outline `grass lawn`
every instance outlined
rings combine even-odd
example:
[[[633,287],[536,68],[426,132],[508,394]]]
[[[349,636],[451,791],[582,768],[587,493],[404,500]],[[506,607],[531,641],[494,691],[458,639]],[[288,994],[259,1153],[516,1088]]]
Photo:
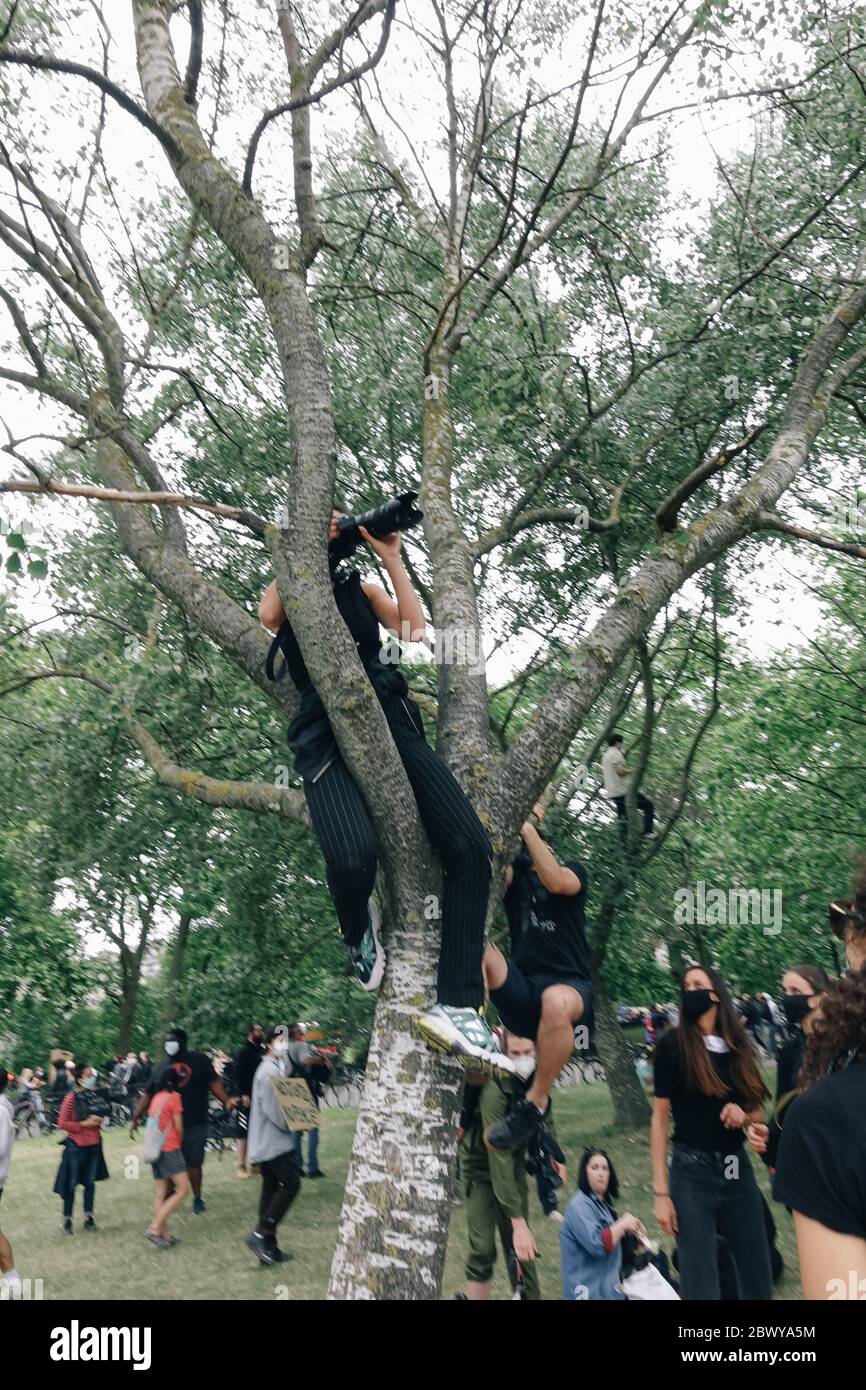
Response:
[[[303,1181],[301,1193],[280,1231],[281,1244],[295,1253],[292,1264],[271,1268],[261,1267],[243,1243],[257,1212],[259,1180],[237,1181],[234,1154],[207,1155],[204,1184],[207,1213],[195,1218],[188,1201],[172,1228],[182,1243],[170,1251],[157,1251],[142,1236],[150,1216],[153,1184],[148,1167],[140,1162],[141,1143],[130,1140],[125,1131],[111,1130],[104,1138],[111,1179],[97,1186],[96,1211],[99,1233],[82,1232],[81,1191],[76,1194],[75,1236],[62,1236],[60,1199],[51,1192],[60,1152],[53,1138],[17,1142],[0,1212],[21,1276],[42,1280],[45,1299],[251,1300],[324,1298],[356,1115],[354,1110],[323,1109],[320,1155],[326,1181]],[[576,1160],[589,1142],[609,1149],[622,1184],[619,1211],[633,1210],[655,1236],[648,1130],[615,1133],[607,1088],[601,1083],[558,1090],[555,1099],[557,1133],[569,1159],[569,1196],[576,1176]],[[543,1218],[531,1185],[530,1221],[541,1250],[539,1274],[544,1299],[560,1299],[558,1226]],[[450,1298],[463,1287],[466,1238],[464,1209],[453,1209],[442,1297]],[[779,1299],[801,1298],[792,1221],[783,1208],[773,1205],[786,1271],[775,1295]],[[493,1295],[507,1297],[507,1281],[499,1261]],[[761,1187],[769,1197],[765,1168],[758,1161],[754,1165]]]

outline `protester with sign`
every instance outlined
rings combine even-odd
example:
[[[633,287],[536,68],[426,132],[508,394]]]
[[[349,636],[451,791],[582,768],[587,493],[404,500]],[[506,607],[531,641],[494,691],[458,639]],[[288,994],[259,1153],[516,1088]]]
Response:
[[[279,1250],[275,1231],[297,1195],[300,1185],[300,1167],[295,1150],[294,1137],[285,1113],[278,1100],[274,1082],[285,1078],[289,1042],[287,1028],[282,1026],[269,1028],[265,1035],[266,1052],[255,1072],[253,1080],[247,1147],[248,1162],[261,1170],[262,1184],[258,1224],[245,1241],[263,1265],[271,1265],[292,1258],[291,1253]]]
[[[292,1075],[303,1077],[306,1081],[317,1110],[323,1093],[324,1080],[333,1069],[333,1064],[321,1049],[312,1047],[307,1039],[305,1029],[297,1023],[290,1028],[289,1058],[292,1065]],[[318,1125],[308,1131],[308,1163],[307,1176],[314,1179],[325,1178],[318,1161],[318,1151],[320,1132]],[[300,1168],[303,1175],[303,1158],[302,1143],[304,1131],[298,1130],[295,1134],[295,1146]]]

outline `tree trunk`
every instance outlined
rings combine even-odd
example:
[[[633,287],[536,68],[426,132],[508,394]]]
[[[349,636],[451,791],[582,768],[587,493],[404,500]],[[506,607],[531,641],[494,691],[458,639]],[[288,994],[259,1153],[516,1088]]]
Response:
[[[120,951],[121,997],[120,1018],[116,1049],[118,1055],[125,1055],[129,1051],[136,1017],[140,979],[140,962],[135,954],[122,944]]]
[[[163,1006],[163,1018],[164,1030],[166,1034],[176,1022],[178,985],[182,974],[184,955],[190,928],[194,915],[188,911],[180,912],[177,930],[171,950]]]
[[[594,971],[595,1016],[597,1043],[613,1105],[616,1127],[621,1128],[633,1128],[648,1124],[650,1107],[635,1070],[632,1054],[620,1028],[613,1005],[608,995],[599,971]]]
[[[457,1118],[462,1095],[463,1071],[457,1062],[439,1057],[411,1033],[411,1021],[418,1008],[434,1000],[438,929],[436,921],[402,921],[392,905],[386,902],[383,920],[390,959],[379,998],[328,1291],[331,1299],[426,1301],[439,1299],[454,1185]]]

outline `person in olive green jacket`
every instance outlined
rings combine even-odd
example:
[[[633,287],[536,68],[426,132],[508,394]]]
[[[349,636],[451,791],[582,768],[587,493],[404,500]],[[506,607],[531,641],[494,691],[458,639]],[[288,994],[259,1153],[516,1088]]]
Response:
[[[466,1269],[468,1297],[470,1301],[490,1299],[498,1233],[507,1263],[514,1252],[521,1265],[525,1299],[538,1301],[541,1297],[535,1263],[539,1252],[528,1222],[528,1191],[525,1148],[503,1151],[490,1150],[484,1143],[484,1133],[507,1114],[513,1104],[524,1095],[525,1082],[535,1069],[534,1044],[529,1040],[505,1033],[502,1047],[517,1066],[518,1076],[486,1080],[478,1074],[468,1076],[461,1121],[460,1164],[464,1192],[469,1248]],[[549,1113],[545,1122],[549,1129],[551,1118]],[[514,1287],[514,1275],[508,1270]]]

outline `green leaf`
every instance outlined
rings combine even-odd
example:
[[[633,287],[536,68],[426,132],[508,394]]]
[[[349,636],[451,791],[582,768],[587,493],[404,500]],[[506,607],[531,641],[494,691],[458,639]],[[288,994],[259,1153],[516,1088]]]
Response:
[[[12,532],[7,535],[7,543],[13,550],[22,551],[26,550],[27,546],[25,538],[21,533]]]
[[[48,574],[48,563],[44,560],[40,559],[30,560],[28,572],[31,577],[37,579],[45,579]]]
[[[7,558],[5,568],[8,573],[13,574],[20,573],[22,569],[20,554],[14,553]]]

